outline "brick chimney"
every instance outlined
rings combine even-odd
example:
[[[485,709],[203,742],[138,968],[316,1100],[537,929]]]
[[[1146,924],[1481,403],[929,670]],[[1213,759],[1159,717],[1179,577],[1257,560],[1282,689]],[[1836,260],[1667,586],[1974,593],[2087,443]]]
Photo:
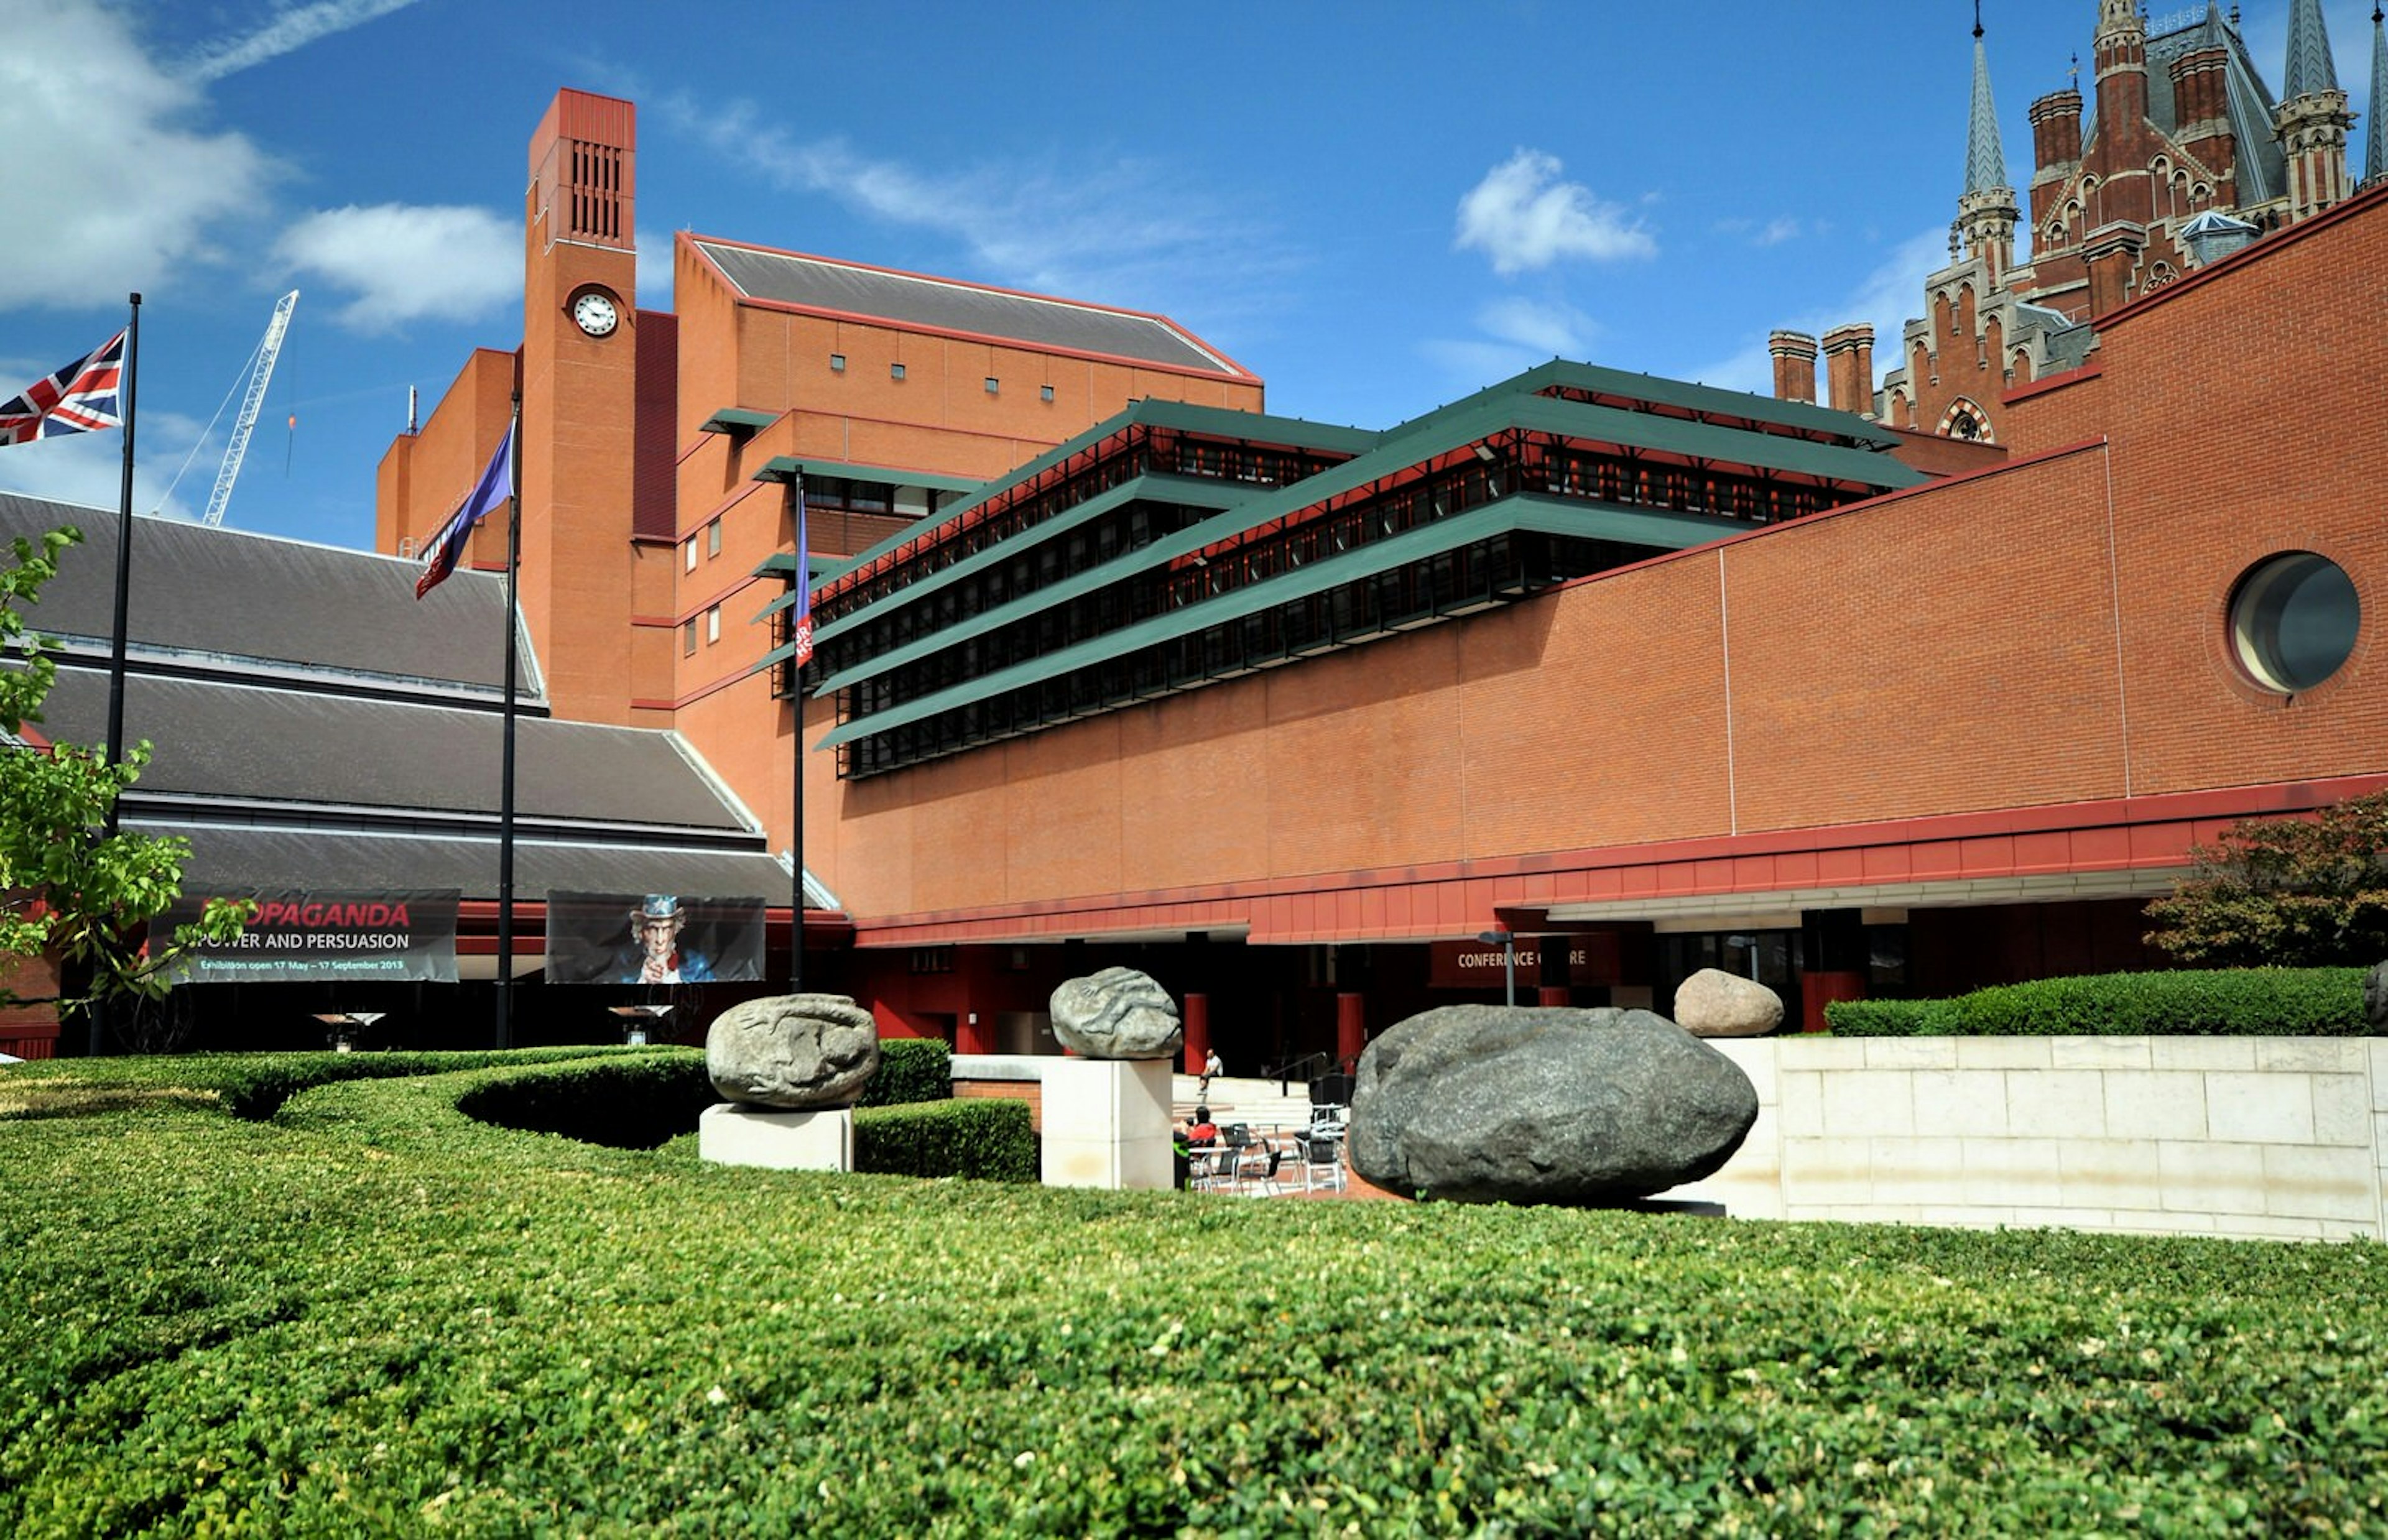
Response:
[[[2082,151],[2081,116],[2084,99],[2077,89],[2068,88],[2041,97],[2032,103],[2028,112],[2033,130],[2036,168],[2030,189],[2035,259],[2040,254],[2059,188],[2079,167]]]
[[[1822,339],[1829,403],[1832,409],[1874,417],[1873,359],[1874,330],[1870,323],[1847,323],[1825,333]]]
[[[1810,335],[1785,330],[1775,330],[1769,336],[1769,349],[1773,364],[1773,394],[1776,399],[1814,403],[1816,399],[1816,378],[1817,339]]]

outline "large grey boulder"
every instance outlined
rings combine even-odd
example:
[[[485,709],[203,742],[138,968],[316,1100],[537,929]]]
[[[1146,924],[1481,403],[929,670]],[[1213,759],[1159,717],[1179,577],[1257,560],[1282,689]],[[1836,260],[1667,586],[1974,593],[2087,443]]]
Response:
[[[1361,1056],[1350,1117],[1349,1149],[1353,1168],[1369,1182],[1401,1195],[1454,1200],[1589,1205],[1631,1201],[1711,1175],[1740,1147],[1759,1110],[1755,1089],[1737,1065],[1669,1020],[1644,1010],[1464,1005],[1435,1009],[1402,1022],[1371,1043]]]
[[[1089,977],[1065,980],[1050,996],[1051,1021],[1056,1037],[1068,1048],[1086,1058],[1142,1060],[1173,1056],[1182,1045],[1182,1028],[1177,1005],[1157,982],[1138,970],[1112,966]]]
[[[717,1092],[730,1102],[788,1110],[852,1105],[880,1063],[877,1026],[871,1013],[843,994],[805,993],[751,1000],[731,1007],[711,1023],[706,1039],[706,1068]]]
[[[1674,1019],[1683,1029],[1702,1038],[1761,1036],[1776,1030],[1785,1015],[1783,1000],[1772,989],[1750,978],[1712,968],[1702,968],[1682,982],[1675,991]]]

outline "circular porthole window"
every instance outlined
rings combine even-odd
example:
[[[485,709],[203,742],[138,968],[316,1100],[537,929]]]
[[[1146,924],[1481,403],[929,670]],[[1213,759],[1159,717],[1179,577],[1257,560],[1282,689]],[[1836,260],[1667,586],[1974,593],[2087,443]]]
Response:
[[[2259,684],[2286,694],[2308,690],[2334,675],[2351,654],[2357,636],[2360,605],[2351,578],[2338,564],[2312,552],[2293,552],[2271,557],[2253,567],[2241,580],[2229,609],[2232,645],[2240,663]]]

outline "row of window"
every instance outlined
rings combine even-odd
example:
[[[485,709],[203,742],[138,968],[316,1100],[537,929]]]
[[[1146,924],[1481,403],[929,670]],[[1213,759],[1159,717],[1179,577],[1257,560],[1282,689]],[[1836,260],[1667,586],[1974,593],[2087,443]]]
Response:
[[[705,557],[709,560],[719,557],[721,547],[721,520],[717,519],[706,525],[701,536],[692,536],[683,542],[684,570],[693,572],[697,565],[699,542],[704,542]]]
[[[1071,510],[1142,474],[1146,461],[1142,445],[1146,430],[1135,429],[1125,452],[1080,458],[1046,473],[1038,482],[1012,489],[1005,498],[980,509],[966,528],[937,537],[918,553],[894,562],[867,580],[819,600],[816,613],[825,625]]]
[[[720,604],[715,604],[707,609],[701,617],[692,617],[682,623],[683,656],[693,656],[697,650],[699,626],[702,622],[705,644],[709,646],[718,643],[720,637]]]
[[[830,367],[832,372],[843,373],[847,371],[847,357],[842,353],[832,353],[829,356]],[[908,377],[908,366],[899,360],[889,364],[889,376],[892,381],[902,382]],[[986,393],[992,395],[1000,394],[1000,377],[987,376],[983,383]],[[1040,386],[1040,398],[1047,403],[1056,400],[1056,389],[1052,384],[1045,384]]]
[[[1170,611],[1191,605],[1480,507],[1507,495],[1522,475],[1530,489],[1619,503],[1663,507],[1769,522],[1806,514],[1859,493],[1836,494],[1823,488],[1535,444],[1519,452],[1524,466],[1474,459],[1350,503],[1294,527],[1254,531],[1162,572],[1147,572],[937,653],[876,681],[857,708],[863,715]],[[833,673],[940,632],[981,612],[1061,581],[1198,522],[1208,511],[1137,500],[1064,536],[1035,543],[1015,558],[912,602],[890,607],[885,618],[842,636],[824,660]],[[1145,464],[1144,455],[1123,455],[1108,474],[1099,466],[1048,494],[1060,499]],[[946,561],[982,538],[992,540],[1035,511],[1015,508],[981,536],[947,542]],[[1197,458],[1173,445],[1178,463]]]
[[[1046,680],[857,738],[841,749],[840,774],[858,778],[934,759],[984,743],[1268,666],[1305,653],[1365,642],[1428,619],[1509,598],[1640,554],[1607,543],[1504,536],[1429,558]],[[900,688],[923,684],[904,670],[840,693],[840,719],[848,721],[891,704]]]
[[[1141,500],[1110,511],[1062,536],[1024,547],[1012,560],[993,563],[908,603],[891,608],[884,616],[836,638],[827,649],[832,669],[880,655],[1004,605],[1197,524],[1209,515],[1209,509]],[[1154,597],[1137,605],[1117,623],[1124,625],[1160,612],[1161,602]],[[1118,594],[1124,586],[1112,585],[1101,592]]]

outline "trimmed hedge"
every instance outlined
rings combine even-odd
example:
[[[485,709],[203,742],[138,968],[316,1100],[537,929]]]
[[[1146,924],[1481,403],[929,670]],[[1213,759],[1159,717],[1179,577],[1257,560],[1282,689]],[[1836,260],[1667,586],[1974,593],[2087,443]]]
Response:
[[[855,1168],[857,1171],[926,1178],[962,1177],[998,1181],[1035,1183],[1040,1180],[1040,1152],[1026,1103],[999,1098],[962,1098],[935,1103],[857,1109],[855,1120]]]
[[[1852,1037],[2124,1035],[2368,1036],[2362,1000],[2363,968],[2329,967],[2174,971],[2084,976],[1990,987],[1946,1000],[1837,1002],[1825,1005],[1825,1020],[1835,1034]]]
[[[651,1150],[697,1128],[700,1113],[720,1100],[707,1075],[702,1055],[676,1052],[667,1055],[587,1059],[484,1075],[455,1097],[455,1108],[475,1120],[526,1131],[550,1133],[617,1149]]]
[[[870,1107],[945,1101],[952,1096],[951,1048],[942,1041],[931,1039],[881,1039],[881,1065],[865,1089],[859,1106]]]
[[[2388,1523],[2388,1247],[1711,1220],[1494,1206],[1214,1199],[707,1168],[476,1124],[453,1111],[460,1091],[519,1070],[482,1069],[428,1079],[328,1084],[291,1098],[273,1123],[241,1122],[213,1102],[154,1100],[143,1111],[0,1120],[0,1534],[2376,1534]]]

